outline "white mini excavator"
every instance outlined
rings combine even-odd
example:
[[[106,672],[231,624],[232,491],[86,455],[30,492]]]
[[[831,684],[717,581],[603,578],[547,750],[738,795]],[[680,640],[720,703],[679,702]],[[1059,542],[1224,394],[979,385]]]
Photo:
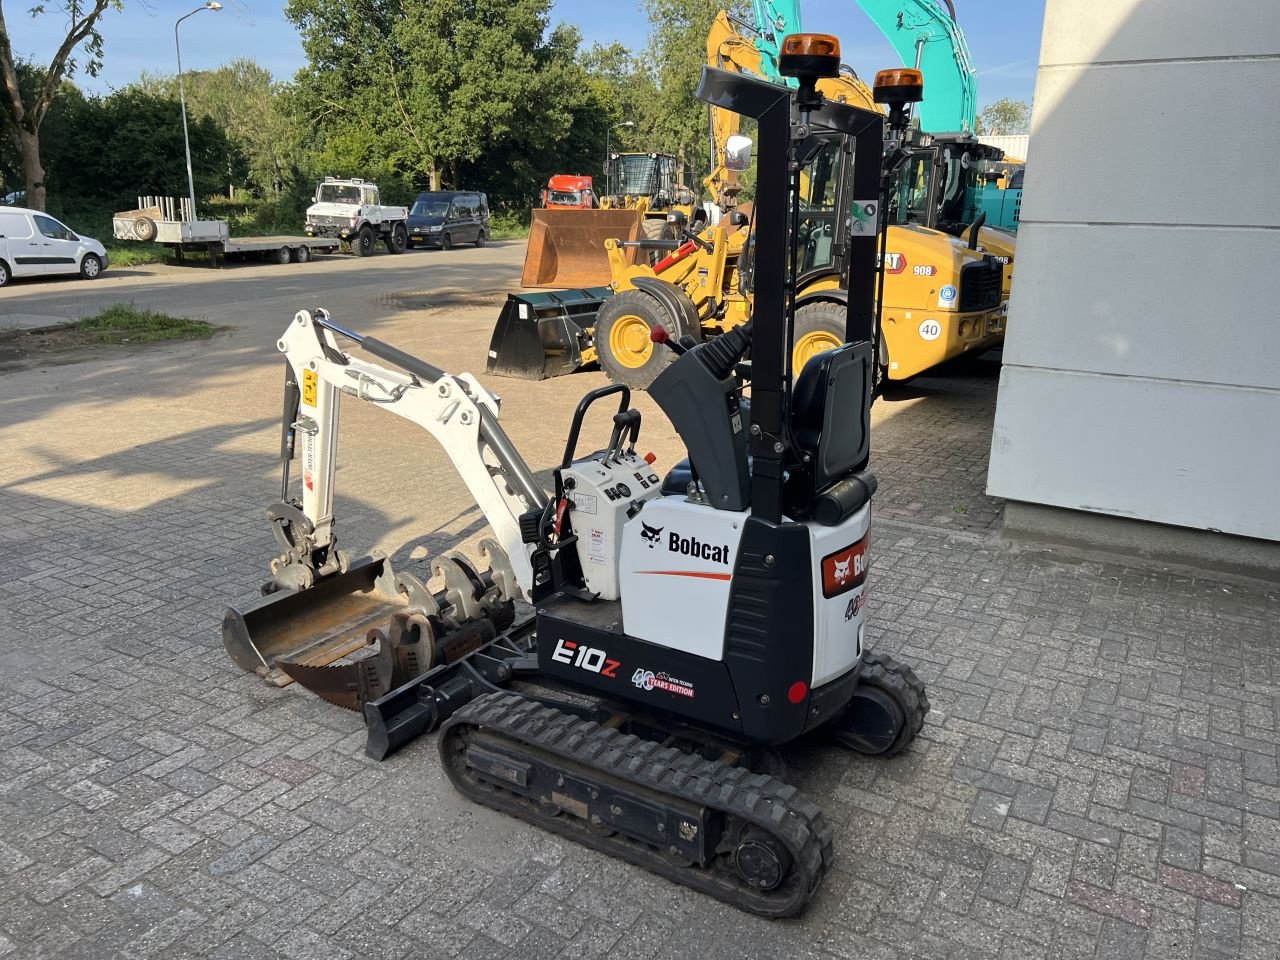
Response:
[[[282,499],[267,512],[281,550],[260,598],[225,614],[223,640],[235,662],[277,684],[297,681],[331,702],[365,712],[369,755],[382,758],[413,737],[436,729],[443,771],[464,795],[762,916],[794,916],[812,898],[833,858],[832,835],[818,807],[781,778],[775,747],[805,737],[822,737],[867,755],[893,756],[916,737],[929,706],[922,684],[908,667],[864,647],[871,503],[877,484],[868,468],[882,143],[882,115],[822,99],[814,84],[839,70],[838,41],[824,34],[788,36],[779,63],[798,90],[715,68],[703,70],[698,96],[755,120],[759,136],[753,319],[710,342],[674,342],[656,327],[653,340],[678,355],[649,388],[690,455],[661,478],[635,448],[642,421],[623,385],[591,390],[577,408],[549,496],[500,426],[498,399],[471,375],[452,375],[372,337],[362,337],[319,310],[299,312],[277,343],[286,360]],[[486,572],[455,551],[433,561],[438,592],[379,556],[351,559],[337,548],[332,510],[339,407],[344,398],[374,403],[423,427],[442,445],[492,527]],[[847,136],[856,149],[855,208],[849,211],[848,342],[790,371],[799,169],[828,130]],[[580,458],[577,441],[590,406],[618,400],[606,449]],[[301,447],[301,496],[291,498],[289,468]],[[886,102],[919,96],[918,87],[878,90]],[[352,355],[352,343],[384,365]]]

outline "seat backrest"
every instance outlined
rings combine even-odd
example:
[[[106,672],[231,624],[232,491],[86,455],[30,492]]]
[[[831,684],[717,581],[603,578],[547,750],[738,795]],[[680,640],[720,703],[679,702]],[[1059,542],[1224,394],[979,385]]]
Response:
[[[815,492],[819,491],[852,472],[862,469],[868,463],[870,435],[870,396],[873,385],[872,346],[866,342],[847,344],[824,352],[811,359],[797,378],[792,397],[792,431],[797,447],[811,458]]]

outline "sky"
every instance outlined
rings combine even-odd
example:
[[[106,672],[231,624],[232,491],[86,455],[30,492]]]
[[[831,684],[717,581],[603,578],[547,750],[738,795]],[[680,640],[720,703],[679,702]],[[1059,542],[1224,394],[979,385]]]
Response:
[[[958,20],[964,30],[978,75],[979,106],[1007,96],[1029,101],[1033,94],[1043,19],[1044,0],[955,0]],[[222,12],[203,11],[181,24],[181,38],[184,69],[210,69],[237,57],[250,57],[271,71],[277,79],[289,79],[305,63],[298,34],[283,14],[284,4],[246,0],[225,0]],[[173,21],[200,5],[194,0],[125,0],[123,11],[104,15],[105,65],[97,79],[80,74],[75,82],[88,92],[105,93],[134,81],[142,72],[174,73]],[[898,65],[895,52],[852,0],[803,0],[804,25],[807,30],[835,33],[841,38],[843,58],[869,80],[881,68]],[[555,0],[552,19],[578,26],[586,43],[620,41],[638,51],[649,27],[639,0],[605,3],[594,0]],[[31,5],[21,0],[6,14],[15,53],[46,63],[63,35],[56,0],[46,3],[51,12],[34,19],[23,12]]]

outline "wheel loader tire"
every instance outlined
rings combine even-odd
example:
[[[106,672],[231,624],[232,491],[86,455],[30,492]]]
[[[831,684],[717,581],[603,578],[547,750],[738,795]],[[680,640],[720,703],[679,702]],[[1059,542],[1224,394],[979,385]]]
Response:
[[[676,353],[667,347],[653,343],[649,333],[653,326],[659,324],[665,327],[671,338],[677,340],[684,334],[698,335],[698,331],[689,329],[683,318],[672,316],[653,296],[638,290],[629,290],[616,294],[601,307],[596,319],[594,339],[600,366],[612,381],[636,389],[645,389],[676,357]]]
[[[845,342],[846,310],[845,305],[831,301],[819,301],[803,305],[796,311],[792,350],[792,363],[793,375],[798,377],[806,364],[821,353],[839,346]]]
[[[845,330],[847,313],[846,304],[834,301],[818,301],[803,305],[796,312],[794,328],[792,363],[793,375],[798,377],[807,362],[820,353],[839,346],[845,342]],[[876,336],[876,361],[873,376],[873,395],[878,394],[886,381],[888,365],[887,349],[882,337]]]
[[[408,240],[407,231],[403,223],[396,223],[392,227],[388,234],[384,238],[384,244],[389,254],[399,254],[404,252],[407,248]]]
[[[372,253],[375,241],[372,229],[368,225],[364,225],[357,233],[351,243],[352,252],[359,257],[365,257]]]
[[[641,227],[644,238],[651,240],[671,240],[676,238],[675,228],[666,219],[647,218],[642,221]],[[651,266],[668,255],[670,251],[660,250],[647,251],[647,259]]]

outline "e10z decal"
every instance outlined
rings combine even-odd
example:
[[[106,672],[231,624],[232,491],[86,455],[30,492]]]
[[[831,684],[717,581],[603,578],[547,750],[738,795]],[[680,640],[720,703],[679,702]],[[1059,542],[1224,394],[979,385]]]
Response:
[[[554,661],[595,673],[608,678],[615,679],[617,670],[620,665],[620,661],[608,658],[606,652],[598,648],[593,648],[560,638],[556,644],[551,656]]]

